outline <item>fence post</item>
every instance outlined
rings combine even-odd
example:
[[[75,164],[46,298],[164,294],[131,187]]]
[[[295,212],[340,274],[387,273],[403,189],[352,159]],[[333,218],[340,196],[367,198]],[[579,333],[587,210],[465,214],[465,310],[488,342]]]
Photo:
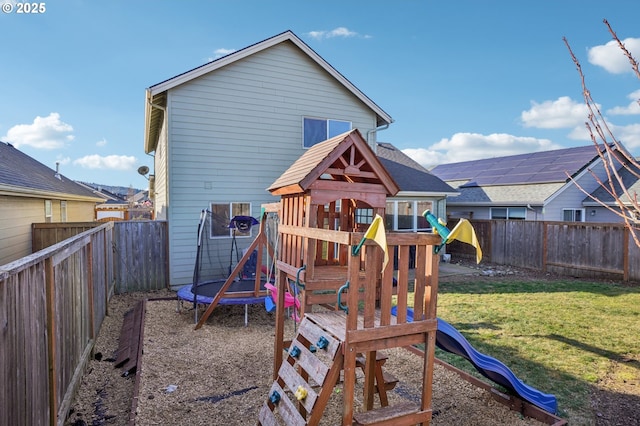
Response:
[[[91,340],[94,340],[96,336],[94,320],[94,315],[95,311],[94,306],[94,290],[93,283],[94,285],[93,268],[93,240],[94,236],[90,237],[89,241],[87,245],[87,271],[88,269],[87,283],[89,315],[89,319],[90,335]]]
[[[58,410],[57,403],[57,381],[56,360],[57,356],[56,349],[56,334],[55,311],[55,281],[53,260],[51,256],[44,260],[44,265],[46,296],[47,335],[48,357],[49,393],[49,414],[50,418],[49,425],[57,425],[57,414]]]
[[[624,233],[623,234],[623,281],[625,282],[629,281],[629,237],[630,231],[626,225],[623,229]]]
[[[542,223],[542,229],[543,233],[542,240],[542,271],[546,273],[547,271],[547,263],[548,245],[547,230],[548,224],[545,220]]]

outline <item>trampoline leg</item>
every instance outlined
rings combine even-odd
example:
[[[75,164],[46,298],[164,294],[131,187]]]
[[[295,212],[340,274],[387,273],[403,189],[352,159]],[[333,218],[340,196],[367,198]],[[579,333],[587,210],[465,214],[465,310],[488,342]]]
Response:
[[[245,304],[245,327],[248,326],[248,304]]]

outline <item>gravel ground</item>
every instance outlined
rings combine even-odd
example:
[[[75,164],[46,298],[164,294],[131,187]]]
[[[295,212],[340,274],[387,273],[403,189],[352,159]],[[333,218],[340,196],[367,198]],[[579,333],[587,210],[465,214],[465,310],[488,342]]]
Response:
[[[144,348],[135,421],[136,425],[238,425],[255,424],[258,411],[266,399],[272,379],[274,317],[259,306],[249,306],[249,327],[244,327],[244,311],[242,306],[219,306],[204,327],[193,331],[193,311],[186,304],[178,311],[176,301],[148,301],[144,332]],[[119,295],[113,297],[94,348],[94,358],[90,360],[65,425],[128,425],[136,376],[124,377],[114,364],[124,314],[143,298],[173,297],[174,293],[166,292]],[[525,418],[493,400],[489,393],[463,380],[456,374],[435,364],[433,391],[433,425],[541,425],[537,421]],[[593,397],[595,425],[639,425],[637,410],[640,392],[634,384],[607,383],[605,379]],[[389,394],[390,403],[403,399],[416,399],[419,384],[415,372],[419,371],[421,359],[403,349],[387,351],[389,358],[384,368],[401,380]],[[477,270],[474,279],[513,279],[514,275],[538,280],[551,278],[513,268],[485,267]],[[337,391],[325,412],[322,424],[339,424],[341,399]],[[447,279],[467,280],[468,276]],[[288,320],[289,334],[294,325]]]

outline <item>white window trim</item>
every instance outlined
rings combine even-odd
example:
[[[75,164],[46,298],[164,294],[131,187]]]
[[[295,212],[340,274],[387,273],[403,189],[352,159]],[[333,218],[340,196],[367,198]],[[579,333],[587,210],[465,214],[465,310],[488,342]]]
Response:
[[[343,120],[334,118],[330,118],[310,116],[303,116],[301,121],[302,131],[302,141],[301,141],[303,149],[309,149],[316,144],[309,146],[305,146],[305,119],[318,120],[325,121],[327,134],[327,139],[338,135],[331,135],[329,132],[329,122],[332,121],[336,122],[349,123],[350,130],[354,129],[353,128],[353,122],[348,120]],[[320,141],[315,144],[320,142]]]
[[[52,200],[43,200],[45,201],[44,212],[45,222],[52,222],[53,216],[53,209]]]
[[[63,201],[65,200],[61,201],[60,202],[61,222],[66,223],[67,221],[67,201]]]
[[[418,204],[421,202],[428,202],[433,206],[435,202],[427,200],[399,199],[395,200],[387,200],[387,204],[393,203],[393,212],[386,211],[386,214],[392,214],[393,220],[393,231],[398,232],[423,232],[431,230],[431,227],[425,228],[418,228],[418,215],[421,215],[423,213],[418,211]],[[398,229],[398,203],[413,203],[411,208],[413,212],[412,229]]]
[[[526,220],[527,216],[527,212],[525,207],[513,206],[509,206],[511,207],[491,207],[490,210],[490,216],[489,216],[491,220]],[[506,211],[506,218],[504,219],[495,219],[493,216],[493,210],[495,209],[505,209]],[[509,212],[512,209],[524,209],[524,217],[520,218],[512,218]]]
[[[564,216],[566,211],[571,211],[573,212],[573,216],[575,219],[575,212],[580,210],[581,214],[581,219],[580,221],[572,220],[572,222],[585,222],[586,216],[585,218],[586,213],[586,209],[584,208],[563,208],[562,211],[562,220],[565,221]]]
[[[233,202],[210,202],[209,204],[211,212],[213,209],[212,205],[228,205],[229,209],[229,217],[230,219],[234,217],[233,212],[233,204],[248,204],[249,208],[249,216],[252,211],[252,206],[251,202],[237,201]],[[219,239],[234,238],[233,230],[234,229],[229,228],[229,235],[212,235],[213,226],[210,226],[209,237],[211,239]],[[236,234],[235,238],[251,238],[253,233],[253,227],[250,233],[246,235],[242,234]]]

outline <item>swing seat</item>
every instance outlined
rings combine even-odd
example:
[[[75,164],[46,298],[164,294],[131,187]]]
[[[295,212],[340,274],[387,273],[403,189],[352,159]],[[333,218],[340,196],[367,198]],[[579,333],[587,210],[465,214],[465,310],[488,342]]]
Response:
[[[264,286],[269,292],[271,297],[265,298],[265,307],[268,312],[272,312],[276,308],[276,304],[278,297],[278,292],[277,287],[269,283],[265,283]],[[286,308],[293,307],[298,310],[299,310],[301,306],[300,301],[287,291],[284,296],[285,301],[283,306]],[[292,317],[296,322],[300,322],[300,318],[296,311],[294,310]]]

